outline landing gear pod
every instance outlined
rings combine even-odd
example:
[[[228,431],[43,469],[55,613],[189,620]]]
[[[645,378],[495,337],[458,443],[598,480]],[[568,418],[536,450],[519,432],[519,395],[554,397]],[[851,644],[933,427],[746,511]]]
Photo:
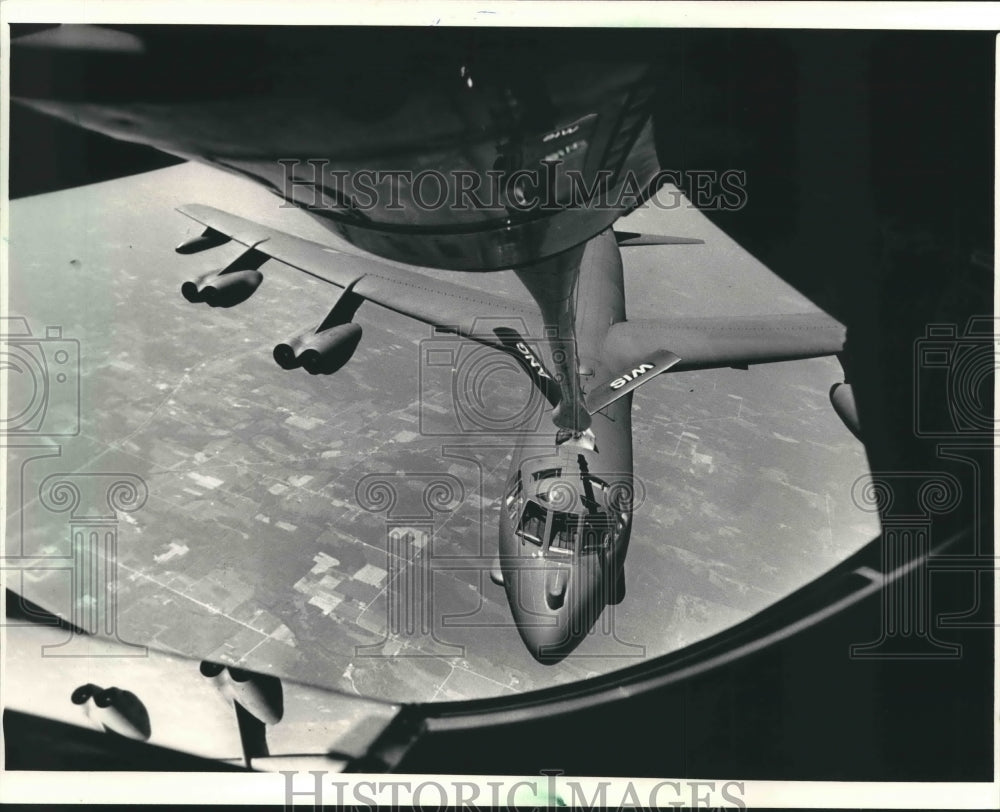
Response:
[[[862,440],[859,416],[852,386],[846,383],[836,383],[830,390],[830,399],[834,410],[843,422],[856,438]]]
[[[175,248],[176,252],[184,255],[197,253],[209,249],[220,246],[230,241],[230,237],[208,226],[201,235],[190,239],[182,243]]]

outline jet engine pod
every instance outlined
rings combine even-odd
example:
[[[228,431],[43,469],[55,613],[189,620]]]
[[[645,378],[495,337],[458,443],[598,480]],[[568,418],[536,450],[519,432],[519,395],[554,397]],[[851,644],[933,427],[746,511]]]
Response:
[[[229,272],[217,271],[206,274],[184,283],[181,288],[182,295],[191,303],[205,302],[212,307],[232,307],[245,301],[256,291],[263,279],[263,274],[255,269]]]
[[[362,326],[355,323],[347,323],[334,326],[316,333],[304,333],[275,346],[273,353],[275,361],[284,369],[292,369],[301,366],[311,374],[331,374],[341,368],[354,355],[362,335]]]
[[[86,705],[87,715],[106,730],[135,740],[146,741],[151,737],[151,726],[148,712],[144,705],[134,693],[114,687],[105,688],[89,683],[74,690],[70,700],[77,705]]]
[[[237,703],[259,720],[267,724],[274,724],[280,721],[283,715],[283,693],[280,678],[208,661],[203,661],[200,666],[201,674],[212,680],[216,688],[226,700]]]

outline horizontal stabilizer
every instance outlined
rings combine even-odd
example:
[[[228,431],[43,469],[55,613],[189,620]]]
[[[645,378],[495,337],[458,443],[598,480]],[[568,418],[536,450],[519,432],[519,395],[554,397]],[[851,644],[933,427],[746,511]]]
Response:
[[[614,231],[616,242],[620,247],[639,246],[696,244],[705,244],[703,239],[651,234],[644,234],[636,232],[620,231]]]
[[[602,383],[586,394],[586,409],[591,414],[596,413],[634,389],[680,362],[681,358],[668,350],[659,350],[636,359],[633,363],[624,365],[620,372],[613,372],[614,377]]]

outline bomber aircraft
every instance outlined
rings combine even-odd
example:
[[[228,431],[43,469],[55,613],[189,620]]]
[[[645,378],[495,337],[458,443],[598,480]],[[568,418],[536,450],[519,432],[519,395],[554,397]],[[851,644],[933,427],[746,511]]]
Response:
[[[498,557],[490,575],[505,588],[515,623],[530,653],[542,662],[556,662],[570,652],[590,631],[606,604],[620,602],[625,592],[624,562],[630,535],[633,484],[631,394],[636,388],[668,370],[723,368],[836,354],[843,348],[844,328],[835,320],[821,313],[747,318],[696,318],[630,321],[626,319],[623,267],[619,244],[636,236],[606,229],[583,246],[568,307],[575,315],[569,342],[559,341],[552,355],[568,348],[581,383],[582,411],[591,425],[584,431],[551,430],[520,433],[512,458],[500,515]],[[177,247],[181,255],[238,242],[241,254],[220,270],[183,283],[182,293],[189,301],[229,307],[247,298],[264,279],[259,267],[272,258],[343,290],[327,317],[317,326],[274,346],[274,358],[283,369],[303,368],[310,374],[333,374],[347,362],[361,339],[362,327],[352,320],[365,300],[508,353],[520,363],[532,384],[555,406],[557,427],[561,403],[576,394],[540,360],[540,351],[517,330],[539,321],[533,308],[454,283],[435,280],[373,259],[344,253],[204,206],[190,205],[180,210],[204,227],[204,232]],[[646,243],[679,242],[683,239],[646,236]],[[481,326],[488,315],[490,330]]]

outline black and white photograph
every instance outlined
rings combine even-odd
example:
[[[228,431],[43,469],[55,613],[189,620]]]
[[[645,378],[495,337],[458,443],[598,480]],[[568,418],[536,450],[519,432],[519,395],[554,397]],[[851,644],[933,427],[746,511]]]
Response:
[[[206,3],[198,10],[19,3],[4,9],[4,184],[0,348],[4,616],[0,640],[3,751],[0,799],[14,803],[232,803],[276,806],[517,808],[990,807],[997,803],[994,528],[995,385],[1000,335],[994,293],[997,4],[827,4],[811,18],[807,4],[530,2],[337,4]]]

